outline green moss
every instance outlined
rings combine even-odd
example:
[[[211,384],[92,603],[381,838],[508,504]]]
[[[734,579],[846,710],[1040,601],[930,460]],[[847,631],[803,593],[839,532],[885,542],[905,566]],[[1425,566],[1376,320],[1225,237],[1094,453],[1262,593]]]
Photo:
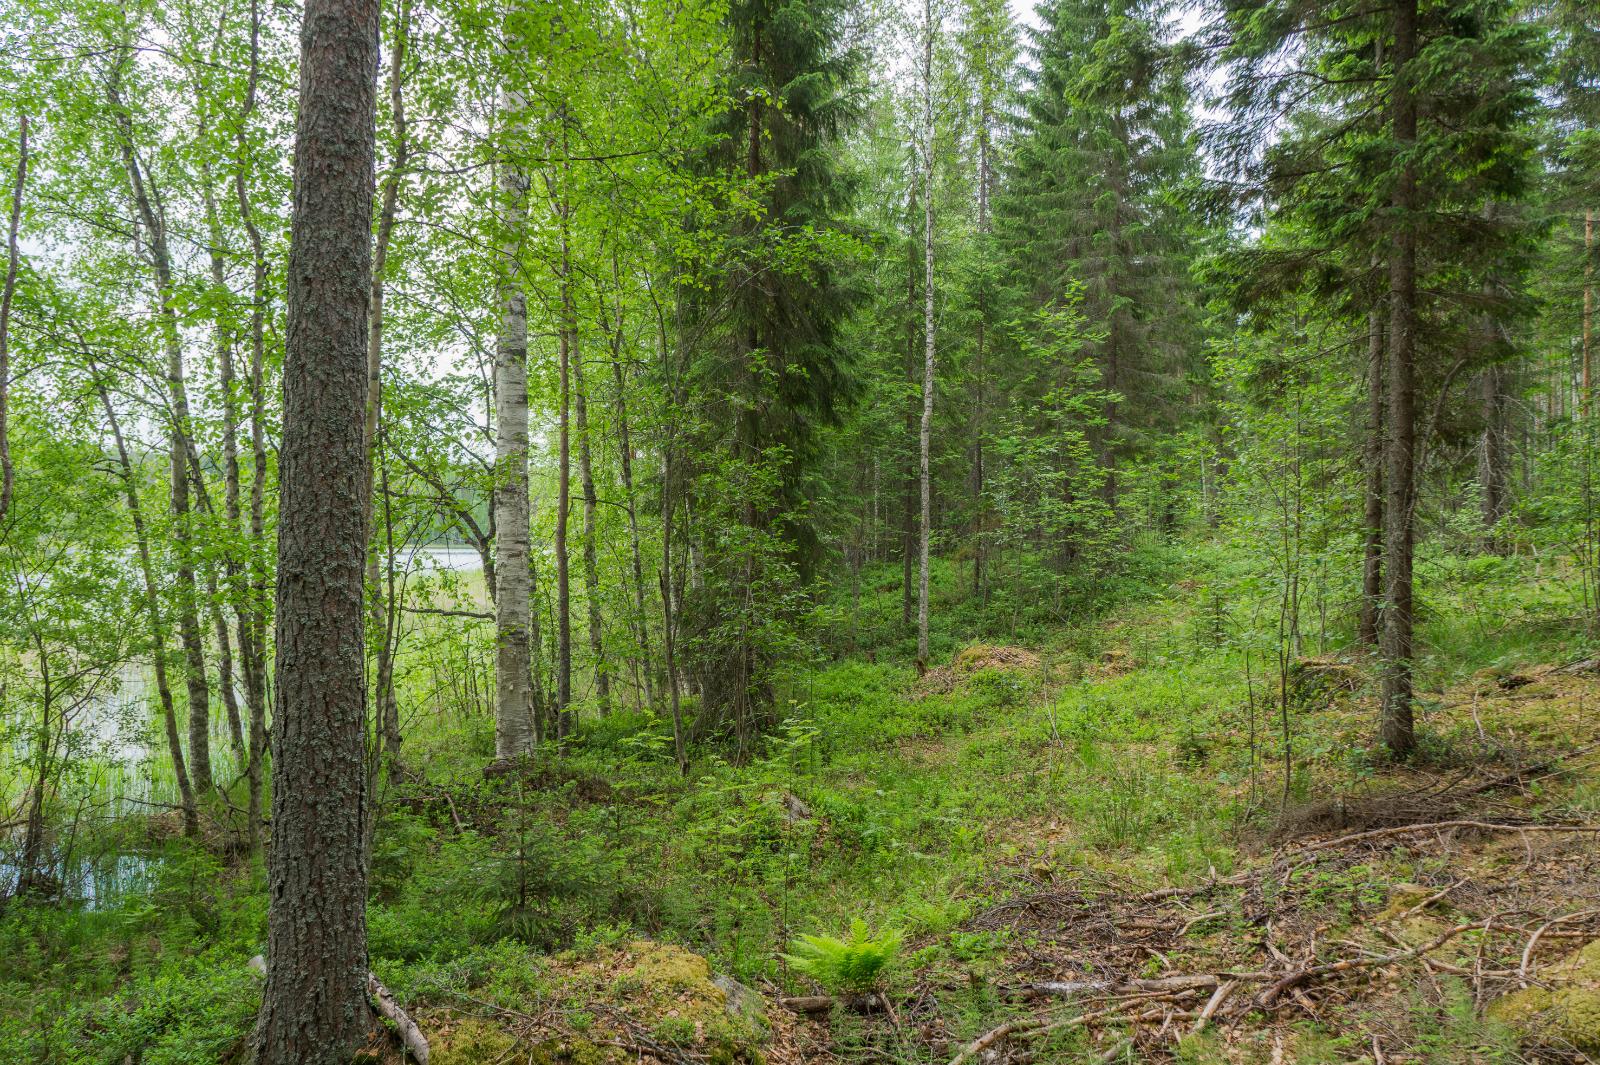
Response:
[[[517,1039],[487,1020],[469,1018],[428,1033],[431,1065],[490,1065],[507,1060],[517,1045]]]
[[[636,1060],[637,1054],[611,1042],[627,1043],[629,1034],[616,1023],[620,1015],[628,1018],[627,1030],[647,1031],[655,1042],[687,1049],[718,1065],[753,1065],[762,1059],[758,1047],[768,1035],[758,996],[725,978],[714,976],[706,959],[683,948],[639,939],[619,946],[598,946],[549,958],[526,995],[517,993],[518,982],[499,970],[487,973],[476,993],[507,1009],[507,1018],[542,1016],[561,1019],[556,1025],[518,1031],[514,1021],[502,1027],[487,1019],[442,1022],[433,1060],[436,1065],[478,1065],[513,1060],[539,1065],[619,1065]],[[525,969],[519,960],[509,959],[504,969]]]
[[[1435,890],[1423,885],[1411,883],[1400,883],[1391,886],[1385,908],[1377,915],[1376,920],[1380,922],[1394,918],[1417,906],[1434,894]]]
[[[1531,987],[1503,997],[1491,1005],[1488,1015],[1513,1027],[1529,1042],[1543,1044],[1568,1044],[1584,1052],[1600,1051],[1600,940],[1595,940],[1563,961],[1540,972],[1540,979],[1547,987]]]

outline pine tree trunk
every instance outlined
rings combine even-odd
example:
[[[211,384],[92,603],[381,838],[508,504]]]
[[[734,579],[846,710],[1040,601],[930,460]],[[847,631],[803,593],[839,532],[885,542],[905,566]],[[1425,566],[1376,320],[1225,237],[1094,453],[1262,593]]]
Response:
[[[1415,210],[1417,195],[1414,163],[1404,163],[1392,198],[1397,227],[1392,236],[1390,268],[1389,421],[1385,527],[1385,590],[1380,652],[1382,662],[1381,739],[1393,757],[1408,758],[1415,748],[1413,705],[1413,576],[1415,472],[1415,370],[1417,307]],[[1391,94],[1393,134],[1401,152],[1411,152],[1417,137],[1417,106],[1409,81],[1416,48],[1417,0],[1397,0],[1394,7],[1394,71]]]
[[[973,470],[973,596],[982,597],[984,585],[985,537],[985,455],[988,316],[988,294],[986,289],[981,298],[975,329],[975,402]],[[989,253],[987,238],[990,232],[989,198],[991,180],[991,125],[993,118],[991,102],[986,95],[981,105],[978,132],[977,212],[977,231],[982,252]]]
[[[364,582],[368,469],[365,426],[379,17],[377,0],[307,0],[303,18],[288,286],[278,535],[276,712],[273,733],[272,844],[269,851],[268,973],[256,1035],[258,1065],[327,1065],[348,1060],[368,1029],[366,940]]]
[[[1581,383],[1584,403],[1588,404],[1592,398],[1592,355],[1594,304],[1594,275],[1595,211],[1589,208],[1585,213],[1584,246],[1585,251],[1581,335],[1582,352]]]
[[[1486,365],[1478,381],[1484,427],[1477,450],[1478,468],[1477,472],[1481,495],[1481,515],[1484,529],[1481,547],[1485,553],[1502,554],[1506,547],[1500,533],[1500,523],[1509,510],[1509,421],[1511,398],[1509,392],[1510,368],[1502,359],[1510,347],[1509,339],[1493,316],[1485,313],[1481,327],[1482,359]],[[1484,284],[1485,303],[1492,303],[1497,291],[1491,282]]]
[[[918,662],[925,667],[929,657],[928,633],[929,613],[929,546],[931,519],[931,487],[930,470],[932,418],[934,402],[936,339],[934,273],[934,130],[932,69],[935,32],[931,0],[924,0],[925,35],[923,61],[923,90],[924,294],[923,309],[924,351],[921,418],[919,436],[919,493]]]
[[[681,705],[681,693],[676,658],[672,558],[672,539],[674,520],[673,440],[670,428],[663,452],[662,487],[662,559],[660,573],[660,589],[663,618],[663,645],[673,728],[675,756],[681,775],[687,776],[689,764],[686,749],[685,725]]]
[[[494,544],[494,606],[496,622],[496,762],[503,766],[527,755],[535,745],[537,729],[533,684],[531,531],[528,474],[529,423],[527,361],[528,335],[526,300],[521,274],[520,251],[526,228],[527,177],[514,163],[503,163],[498,176],[504,211],[500,269],[500,321],[494,370],[496,445],[496,483],[493,498]],[[507,90],[502,110],[514,116],[525,106],[520,94]]]
[[[1368,419],[1364,459],[1365,477],[1363,532],[1362,599],[1358,628],[1358,641],[1374,648],[1379,642],[1380,607],[1383,595],[1382,566],[1384,527],[1384,465],[1386,454],[1384,440],[1385,403],[1385,345],[1383,313],[1375,309],[1368,314]]]

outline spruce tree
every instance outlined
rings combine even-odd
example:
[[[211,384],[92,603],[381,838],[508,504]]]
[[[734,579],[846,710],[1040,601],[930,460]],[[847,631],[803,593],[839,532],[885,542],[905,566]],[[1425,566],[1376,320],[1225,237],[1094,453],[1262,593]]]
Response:
[[[783,653],[796,593],[818,560],[818,538],[806,513],[807,479],[816,466],[819,427],[833,423],[853,392],[852,370],[840,333],[852,300],[838,259],[852,186],[840,166],[839,142],[858,112],[853,79],[860,59],[842,40],[848,5],[841,0],[738,0],[727,12],[731,52],[730,107],[715,119],[716,143],[702,163],[709,172],[741,177],[750,201],[729,206],[719,235],[726,252],[687,301],[687,331],[707,338],[686,354],[697,410],[700,542],[706,557],[707,579],[689,612],[690,648],[703,697],[701,732],[731,726],[742,745],[761,727],[771,705],[770,667]]]
[[[1352,348],[1371,364],[1375,324],[1383,329],[1382,598],[1378,629],[1383,678],[1381,739],[1392,755],[1406,757],[1416,746],[1412,708],[1413,580],[1419,461],[1435,433],[1445,391],[1507,352],[1503,345],[1479,342],[1485,324],[1515,315],[1529,244],[1526,215],[1514,206],[1529,193],[1531,85],[1539,33],[1508,3],[1471,0],[1425,4],[1404,0],[1381,6],[1250,0],[1226,3],[1210,42],[1231,73],[1225,99],[1233,114],[1218,143],[1236,178],[1292,239],[1256,245],[1237,258],[1236,292],[1244,302],[1275,293],[1307,291],[1346,321]]]
[[[1116,504],[1116,465],[1137,452],[1144,434],[1167,418],[1178,395],[1186,355],[1197,347],[1196,316],[1189,281],[1188,235],[1179,193],[1198,168],[1181,53],[1164,40],[1158,7],[1143,0],[1048,0],[1038,8],[1041,26],[1032,32],[1029,47],[1034,67],[1021,98],[1020,128],[1009,182],[997,205],[998,227],[1015,287],[1029,311],[1052,306],[1074,282],[1083,284],[1082,309],[1094,338],[1089,342],[1109,397],[1097,438],[1107,503]]]

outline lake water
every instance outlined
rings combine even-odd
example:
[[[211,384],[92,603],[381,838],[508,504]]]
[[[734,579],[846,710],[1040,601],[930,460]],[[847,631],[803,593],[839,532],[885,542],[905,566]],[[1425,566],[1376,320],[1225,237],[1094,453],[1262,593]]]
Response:
[[[55,798],[58,811],[71,820],[76,806],[80,830],[97,821],[176,807],[179,798],[149,666],[141,661],[122,664],[97,698],[77,710],[70,724],[76,773]],[[53,857],[51,873],[61,883],[64,895],[91,907],[105,905],[148,884],[155,870],[149,857],[128,853],[89,854],[62,850],[64,839]],[[440,545],[410,549],[400,560],[404,568],[415,572],[438,571],[466,574],[483,568],[478,551],[463,545]],[[244,768],[232,750],[224,704],[214,693],[211,704],[210,751],[214,779],[221,785],[233,784]],[[0,899],[8,895],[19,871],[6,857],[21,846],[20,830],[13,830],[9,839],[0,840]],[[0,797],[15,802],[28,784],[25,779],[0,779]],[[247,712],[242,682],[236,689],[236,699],[242,714]],[[12,747],[12,766],[27,754],[24,740],[22,747]],[[181,699],[181,678],[175,675],[171,679]]]

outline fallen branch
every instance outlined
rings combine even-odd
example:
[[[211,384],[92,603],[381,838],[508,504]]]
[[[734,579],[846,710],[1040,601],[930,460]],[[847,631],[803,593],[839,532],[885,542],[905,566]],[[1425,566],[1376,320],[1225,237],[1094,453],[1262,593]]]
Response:
[[[1527,782],[1530,777],[1546,773],[1562,763],[1577,759],[1600,749],[1600,743],[1586,745],[1569,752],[1549,757],[1477,785],[1465,793],[1469,795],[1477,795],[1503,787]]]
[[[1467,882],[1468,878],[1462,878],[1443,889],[1427,897],[1420,902],[1397,914],[1385,920],[1389,922],[1403,920],[1424,909]]]
[[[1310,981],[1345,972],[1393,964],[1426,954],[1463,932],[1481,927],[1479,921],[1455,925],[1426,944],[1395,953],[1356,959],[1349,959],[1308,967],[1283,975],[1257,997],[1258,1004],[1264,1008],[1271,1008],[1283,992],[1296,988]],[[1240,974],[1239,979],[1252,979],[1257,974]]]
[[[1591,909],[1554,918],[1542,924],[1531,936],[1521,956],[1518,972],[1519,987],[1526,989],[1529,985],[1528,972],[1535,948],[1540,940],[1552,926],[1585,917],[1592,916],[1600,912],[1600,910]]]
[[[430,1050],[428,1042],[418,1026],[403,1009],[375,975],[369,972],[367,986],[369,997],[374,1010],[393,1024],[404,1048],[419,1065],[428,1065]]]
[[[1007,1038],[1014,1035],[1046,1028],[1046,1022],[1038,1018],[1030,1018],[1015,1019],[990,1030],[969,1043],[951,1060],[950,1065],[960,1065]]]
[[[1370,830],[1309,844],[1295,850],[1293,854],[1302,855],[1382,838],[1455,829],[1472,829],[1489,832],[1600,833],[1600,825],[1582,824],[1512,824],[1471,820],[1449,820]]]
[[[1214,1015],[1236,988],[1239,982],[1230,980],[1218,985],[1212,995],[1203,1008],[1192,1030],[1192,1034],[1198,1035],[1203,1032],[1205,1028]]]
[[[793,1012],[811,1015],[830,1012],[835,1006],[860,1012],[869,1012],[875,1009],[883,1009],[892,1015],[893,1011],[887,999],[878,993],[836,996],[830,995],[795,996],[779,999],[780,1005]]]
[[[1218,910],[1201,914],[1191,918],[1183,924],[1177,934],[1179,938],[1186,935],[1191,928],[1195,925],[1214,918],[1226,916],[1227,911],[1222,910]]]
[[[414,606],[405,605],[400,608],[405,613],[463,618],[475,620],[493,620],[494,615],[486,612],[463,609],[454,609]]]
[[[1050,981],[1024,985],[1019,989],[1026,993],[1062,997],[1084,992],[1103,994],[1126,994],[1142,992],[1167,993],[1181,991],[1210,989],[1222,982],[1222,978],[1214,974],[1181,974],[1172,976],[1121,981]]]

